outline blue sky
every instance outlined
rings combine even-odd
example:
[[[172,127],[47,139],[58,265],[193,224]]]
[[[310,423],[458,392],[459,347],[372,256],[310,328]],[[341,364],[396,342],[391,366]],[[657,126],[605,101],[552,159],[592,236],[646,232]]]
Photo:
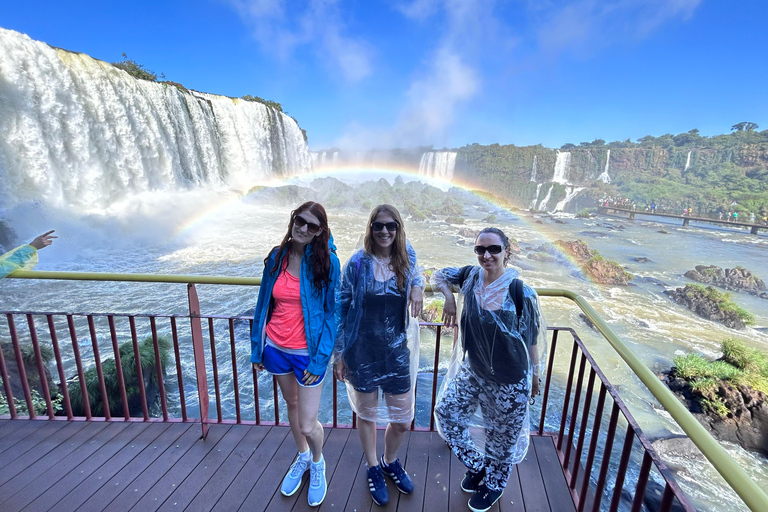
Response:
[[[29,34],[32,38],[108,61],[120,60],[122,53],[188,88],[232,96],[250,94],[277,101],[307,130],[312,150],[334,146],[355,149],[427,145],[454,147],[475,143],[557,146],[602,138],[609,141],[699,129],[704,136],[725,133],[737,122],[750,121],[768,129],[768,29],[768,2],[757,0],[730,2],[707,0],[390,0],[231,0],[31,1],[5,2],[0,11],[0,26]]]

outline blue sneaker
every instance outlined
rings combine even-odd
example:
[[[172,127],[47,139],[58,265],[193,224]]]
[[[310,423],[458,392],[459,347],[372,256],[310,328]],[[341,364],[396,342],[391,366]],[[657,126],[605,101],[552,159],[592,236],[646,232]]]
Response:
[[[281,493],[285,496],[291,496],[300,488],[302,481],[303,474],[309,469],[311,459],[307,460],[302,459],[300,454],[292,464],[288,472],[284,478],[281,487]]]
[[[312,462],[310,466],[310,481],[308,493],[308,502],[309,506],[317,506],[321,504],[326,496],[327,488],[327,484],[325,476],[326,465],[323,457],[320,461],[316,463]]]
[[[413,482],[407,473],[402,467],[399,458],[390,464],[386,464],[382,455],[380,459],[380,466],[382,469],[383,474],[391,478],[400,492],[404,494],[410,494],[414,488]]]
[[[381,506],[386,505],[389,501],[389,497],[381,466],[377,465],[367,469],[369,489],[373,500],[376,504]]]

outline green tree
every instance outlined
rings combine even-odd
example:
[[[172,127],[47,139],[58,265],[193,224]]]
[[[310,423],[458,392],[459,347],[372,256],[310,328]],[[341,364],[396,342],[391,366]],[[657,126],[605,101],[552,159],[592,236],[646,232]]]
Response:
[[[731,127],[731,131],[749,131],[747,132],[755,131],[758,127],[757,123],[749,122],[741,122],[736,124]]]
[[[119,62],[111,62],[112,65],[127,72],[135,78],[151,81],[157,81],[158,75],[155,73],[147,69],[142,65],[133,60],[128,59],[127,55],[124,51],[122,54],[123,60]],[[161,74],[161,78],[165,78],[163,74]]]

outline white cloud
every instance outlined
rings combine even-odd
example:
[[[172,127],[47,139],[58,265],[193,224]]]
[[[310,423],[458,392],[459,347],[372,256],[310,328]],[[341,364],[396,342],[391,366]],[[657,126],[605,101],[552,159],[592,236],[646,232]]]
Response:
[[[345,27],[338,5],[338,0],[310,0],[307,5],[298,6],[288,0],[224,0],[233,6],[240,16],[252,29],[252,34],[262,47],[263,51],[280,59],[288,59],[299,47],[308,46],[315,50],[319,59],[330,67],[330,72],[348,82],[357,82],[372,74],[372,50],[364,40],[344,34]]]
[[[534,24],[537,28],[539,48],[546,54],[555,55],[564,52],[590,53],[616,43],[643,39],[668,22],[689,19],[702,0],[578,0],[566,2],[552,3],[529,2],[529,9],[535,19]]]

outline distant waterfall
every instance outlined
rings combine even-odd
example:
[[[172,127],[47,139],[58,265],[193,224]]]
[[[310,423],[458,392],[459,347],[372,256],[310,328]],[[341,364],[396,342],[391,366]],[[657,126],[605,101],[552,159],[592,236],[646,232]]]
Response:
[[[687,155],[687,158],[685,166],[684,171],[685,172],[689,169],[690,165],[692,151],[689,151]]]
[[[543,183],[539,183],[536,190],[536,194],[529,207],[532,210],[536,209],[536,204],[538,200],[540,192],[541,186],[542,188]]]
[[[555,184],[551,185],[545,197],[541,202],[538,207],[537,210],[542,211],[544,211],[550,199],[552,190],[553,190],[554,186],[554,185]]]
[[[419,175],[449,181],[453,178],[456,156],[456,152],[441,151],[439,152],[427,152],[422,155],[419,167]]]
[[[330,152],[326,151],[320,152],[311,152],[312,166],[313,170],[318,170],[327,167],[331,166],[335,167],[339,161],[339,152],[337,151]],[[329,152],[330,154],[330,163],[329,160]]]
[[[611,183],[611,179],[609,175],[610,157],[610,149],[607,150],[606,162],[605,167],[603,173],[599,175],[597,179],[602,181],[607,184]]]
[[[302,133],[294,119],[260,103],[192,91],[184,91],[172,85],[135,79],[123,71],[83,54],[57,49],[12,30],[0,29],[0,182],[0,206],[9,206],[28,201],[43,200],[50,205],[100,209],[120,199],[144,192],[169,191],[202,187],[247,189],[267,179],[310,172],[311,158]]]
[[[566,187],[566,197],[562,200],[556,204],[554,211],[564,211],[565,208],[569,201],[573,199],[580,191],[584,189],[584,187]]]
[[[571,152],[561,152],[558,150],[552,182],[564,184],[568,183],[570,163],[571,163]]]
[[[533,161],[531,175],[530,179],[531,183],[536,181],[537,167],[537,157],[535,154]]]

